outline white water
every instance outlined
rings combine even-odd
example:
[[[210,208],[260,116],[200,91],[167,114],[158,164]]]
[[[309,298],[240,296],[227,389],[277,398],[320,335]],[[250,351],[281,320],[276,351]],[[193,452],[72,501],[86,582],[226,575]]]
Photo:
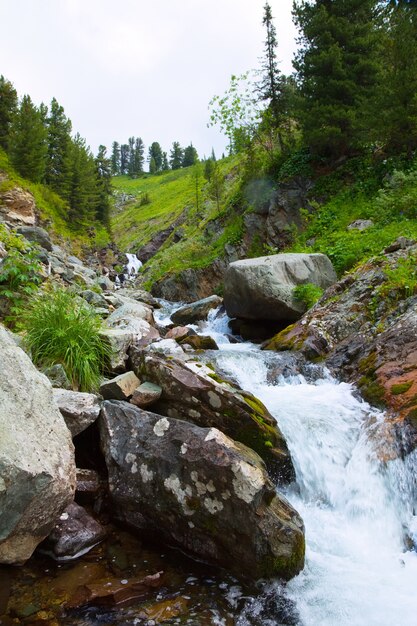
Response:
[[[417,504],[417,453],[410,454],[404,461],[400,459],[383,464],[378,460],[375,449],[379,428],[385,417],[354,397],[351,386],[334,380],[329,375],[313,384],[309,383],[301,376],[278,380],[278,385],[267,384],[268,362],[285,357],[262,352],[249,343],[232,345],[222,335],[227,329],[227,318],[216,319],[214,313],[200,331],[214,336],[220,348],[219,353],[211,353],[210,358],[216,360],[222,371],[232,376],[241,386],[261,399],[276,418],[291,451],[297,475],[297,484],[287,495],[294,507],[299,511],[305,522],[307,550],[305,570],[286,586],[285,593],[295,604],[302,626],[415,626],[417,622],[417,554],[413,551],[405,551],[404,542],[406,535],[417,538],[417,518],[413,515]],[[246,626],[259,608],[255,603],[250,605],[238,621],[239,626]],[[282,594],[282,589],[277,583],[275,593]]]
[[[136,276],[139,270],[142,266],[142,262],[137,258],[136,254],[128,253],[126,253],[126,255],[128,262],[126,266],[127,277],[129,277]]]

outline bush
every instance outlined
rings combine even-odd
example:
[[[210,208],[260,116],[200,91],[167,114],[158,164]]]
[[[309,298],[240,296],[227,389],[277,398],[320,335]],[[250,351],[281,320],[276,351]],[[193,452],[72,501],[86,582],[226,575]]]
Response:
[[[99,333],[101,322],[99,317],[89,305],[67,290],[60,288],[53,291],[43,293],[35,297],[32,301],[23,320],[23,325],[26,331],[26,343],[31,352],[33,361],[39,366],[47,367],[58,363],[62,364],[74,388],[84,391],[89,391],[97,389],[100,379],[100,374],[107,362],[109,354],[109,349]]]
[[[323,289],[316,285],[312,283],[308,283],[299,285],[294,288],[294,295],[296,299],[302,302],[306,305],[307,309],[311,308],[321,297],[323,293]]]

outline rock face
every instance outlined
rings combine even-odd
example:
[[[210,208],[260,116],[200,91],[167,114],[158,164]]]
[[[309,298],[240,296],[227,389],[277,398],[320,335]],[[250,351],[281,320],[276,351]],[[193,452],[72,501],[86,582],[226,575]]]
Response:
[[[190,421],[203,427],[214,426],[235,440],[239,441],[256,451],[266,463],[268,469],[275,478],[282,482],[290,482],[295,476],[290,454],[284,438],[275,421],[263,404],[251,394],[240,390],[218,377],[214,371],[200,363],[185,361],[149,352],[131,351],[131,360],[136,372],[140,378],[158,385],[163,389],[160,400],[153,407],[155,411],[167,416]]]
[[[52,388],[46,377],[38,372],[28,357],[9,337],[4,328],[0,326],[0,537],[0,563],[11,564],[21,564],[29,558],[38,544],[48,535],[65,507],[72,501],[75,489],[75,475],[74,452],[69,431],[53,399]]]
[[[23,224],[29,226],[34,226],[36,222],[35,201],[33,195],[19,187],[15,187],[1,194],[0,195],[0,213],[4,218],[7,221],[13,224]]]
[[[47,231],[42,228],[38,227],[22,226],[17,228],[17,232],[25,237],[27,240],[37,244],[43,248],[48,251],[52,251],[52,244],[51,240]]]
[[[225,286],[224,303],[229,316],[252,320],[268,320],[290,322],[299,319],[305,310],[305,304],[294,297],[294,286],[311,283],[323,288],[327,288],[337,280],[336,274],[330,260],[323,254],[280,254],[239,261],[230,264],[225,275]]]
[[[304,558],[304,540],[302,519],[286,500],[277,494],[266,473],[261,459],[245,446],[236,443],[214,428],[202,428],[186,422],[149,413],[123,402],[108,401],[104,403],[100,424],[102,446],[108,468],[111,497],[117,519],[144,531],[155,531],[167,541],[174,542],[190,554],[224,567],[239,577],[254,579],[273,576],[289,579],[302,569]]]
[[[219,307],[222,303],[222,299],[215,295],[213,295],[196,302],[194,302],[182,307],[173,313],[171,317],[173,323],[179,325],[193,324],[201,320],[207,319],[208,313],[213,309]]]
[[[89,426],[98,418],[100,411],[100,400],[98,396],[94,394],[61,389],[53,389],[53,397],[58,406],[60,411],[64,418],[67,426],[71,433],[72,437],[74,437],[83,431]]]
[[[407,294],[407,287],[395,281],[396,268],[401,268],[405,262],[414,267],[417,254],[417,246],[409,242],[407,247],[392,244],[389,249],[394,250],[383,257],[370,260],[353,274],[349,274],[330,288],[319,302],[297,323],[281,332],[266,344],[267,348],[277,350],[299,350],[306,358],[325,359],[326,364],[338,377],[357,385],[364,398],[372,404],[390,409],[384,438],[394,441],[400,432],[405,450],[400,446],[389,449],[383,444],[385,458],[394,456],[417,446],[417,296]]]

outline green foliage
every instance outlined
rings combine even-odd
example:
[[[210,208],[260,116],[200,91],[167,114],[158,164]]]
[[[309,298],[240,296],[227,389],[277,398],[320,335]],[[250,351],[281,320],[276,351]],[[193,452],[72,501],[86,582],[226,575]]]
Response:
[[[46,367],[59,363],[63,365],[67,375],[74,387],[82,391],[96,390],[99,384],[101,372],[106,365],[109,353],[109,349],[100,335],[100,318],[88,304],[65,289],[58,289],[54,291],[44,292],[32,300],[23,321],[26,332],[25,340],[30,351],[34,362],[39,366]]]
[[[12,121],[17,108],[17,93],[11,82],[1,75],[0,78],[0,147],[6,150],[9,148],[9,138]]]
[[[151,200],[149,195],[146,191],[146,193],[144,193],[140,196],[139,205],[141,207],[145,205],[147,205],[151,203]]]
[[[41,267],[38,254],[38,248],[20,236],[9,232],[4,226],[0,224],[0,242],[2,242],[7,252],[7,256],[0,262],[0,296],[8,299],[8,306],[9,314],[5,320],[13,327],[23,310],[27,299],[37,291],[38,287],[42,280],[40,275]]]
[[[319,300],[323,294],[323,289],[316,285],[312,283],[308,283],[304,284],[295,286],[293,293],[295,298],[305,304],[306,308],[308,309],[312,307]]]
[[[176,170],[182,167],[184,155],[184,152],[178,141],[173,142],[173,143],[170,155],[170,160],[169,162],[172,170]]]
[[[387,266],[383,268],[387,280],[379,286],[377,290],[377,297],[381,299],[388,299],[395,302],[413,295],[417,292],[417,255],[410,254],[405,258],[400,258],[395,267],[391,267]]]
[[[22,176],[34,182],[41,182],[44,176],[45,172],[47,152],[47,134],[42,115],[40,110],[35,107],[30,97],[26,94],[22,100],[17,114],[14,116],[9,139],[11,160],[14,166]]]

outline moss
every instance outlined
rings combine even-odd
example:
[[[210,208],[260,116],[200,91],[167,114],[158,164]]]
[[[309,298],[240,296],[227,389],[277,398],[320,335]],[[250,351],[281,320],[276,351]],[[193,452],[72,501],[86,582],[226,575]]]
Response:
[[[215,381],[220,384],[227,384],[227,381],[226,381],[220,377],[217,373],[213,372],[214,373],[209,373],[206,375]]]
[[[304,336],[298,337],[295,334],[293,337],[289,337],[290,333],[295,329],[296,325],[297,324],[293,324],[278,333],[268,342],[264,344],[263,349],[267,350],[282,351],[299,350],[302,348],[304,341]]]
[[[264,442],[264,446],[268,448],[273,448],[273,444],[269,439]]]
[[[399,395],[407,392],[411,387],[413,383],[414,382],[411,381],[407,382],[393,385],[390,390],[393,395]]]
[[[367,356],[360,360],[358,364],[358,369],[361,374],[367,374],[374,373],[376,369],[376,352],[372,352]]]
[[[372,405],[378,407],[382,408],[386,406],[385,397],[384,399],[385,393],[384,388],[380,385],[375,376],[373,372],[370,376],[364,376],[358,381],[358,386],[364,399]]]
[[[417,408],[413,408],[408,414],[406,418],[412,426],[414,428],[417,430]]]
[[[248,394],[242,393],[244,400],[257,414],[253,416],[257,421],[261,421],[261,423],[264,423],[264,417],[268,416],[268,411],[262,402],[254,396]]]
[[[261,576],[265,578],[279,577],[288,580],[292,578],[300,572],[304,566],[305,552],[305,539],[304,535],[300,533],[300,536],[290,556],[266,557],[261,561]]]

